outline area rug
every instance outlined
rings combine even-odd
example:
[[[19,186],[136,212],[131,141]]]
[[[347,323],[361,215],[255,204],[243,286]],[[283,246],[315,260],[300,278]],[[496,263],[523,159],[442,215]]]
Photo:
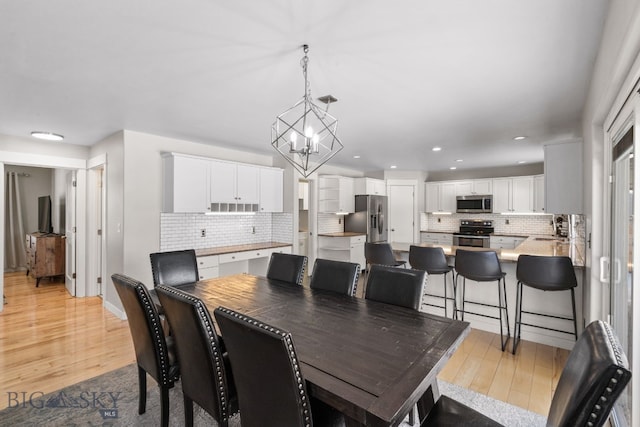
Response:
[[[0,412],[0,425],[5,426],[145,426],[160,426],[160,401],[158,387],[152,379],[148,378],[147,409],[145,414],[139,415],[137,410],[138,398],[137,367],[133,364],[45,395],[36,391],[18,391],[4,392],[0,398],[7,399],[8,407]],[[460,401],[492,418],[506,426],[545,426],[545,417],[496,400],[461,387],[440,381],[440,392]],[[183,402],[180,382],[170,392],[170,426],[180,426],[184,424]],[[198,427],[216,425],[212,417],[194,404],[194,425]],[[235,416],[229,424],[233,427],[241,427],[240,416]],[[405,420],[400,427],[410,427]]]

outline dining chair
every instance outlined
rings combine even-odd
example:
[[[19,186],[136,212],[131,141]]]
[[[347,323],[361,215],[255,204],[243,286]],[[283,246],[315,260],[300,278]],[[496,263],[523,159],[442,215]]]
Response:
[[[626,356],[610,326],[606,323],[598,320],[589,324],[576,342],[567,360],[555,390],[549,411],[546,425],[553,427],[584,426],[600,427],[605,424],[614,405],[628,383],[631,377]],[[441,425],[500,426],[500,424],[455,400],[443,395],[438,400],[421,424],[421,426]]]
[[[138,368],[139,394],[139,406],[138,413],[143,414],[146,410],[146,375],[148,374],[156,380],[160,389],[161,401],[161,425],[164,427],[168,426],[169,418],[169,390],[179,378],[179,367],[176,360],[172,337],[165,337],[157,310],[145,285],[140,282],[121,274],[113,274],[112,280],[126,313],[135,351]]]
[[[307,263],[307,257],[300,255],[280,253],[272,253],[270,259],[267,271],[267,278],[270,279],[301,286],[304,278],[304,274]]]
[[[433,298],[439,298],[443,300],[443,304],[439,305],[424,301],[423,304],[434,307],[440,308],[444,310],[445,317],[448,317],[447,304],[449,300],[453,301],[453,313],[455,313],[455,297],[447,297],[447,274],[451,272],[453,268],[449,266],[442,247],[427,247],[411,245],[409,252],[409,263],[412,268],[426,271],[429,276],[442,275],[444,283],[444,296],[432,293],[425,293],[426,296]],[[451,291],[451,295],[454,295],[453,277],[452,276]]]
[[[314,264],[309,286],[313,289],[320,289],[343,294],[351,296],[355,296],[360,269],[360,264],[347,262],[317,258]]]
[[[226,343],[237,389],[242,427],[288,426],[337,425],[343,417],[339,412],[318,400],[309,397],[305,380],[302,373],[292,336],[289,332],[223,307],[217,307],[213,313]]]
[[[462,313],[462,318],[463,322],[465,313],[488,318],[499,320],[500,324],[501,347],[503,352],[510,338],[510,328],[508,315],[505,273],[503,272],[496,252],[491,250],[487,251],[474,251],[457,249],[455,257],[455,266],[456,274],[454,290],[457,298],[458,287],[457,283],[459,278],[463,277],[462,286],[462,293],[460,305],[456,307],[455,316],[457,318],[458,313]],[[472,300],[466,300],[466,283],[467,279],[480,283],[485,282],[497,282],[498,292],[498,300],[497,305],[486,301]],[[498,316],[491,315],[484,312],[466,310],[466,304],[470,304],[481,307],[494,307],[498,309]],[[506,338],[504,337],[503,318],[506,320]]]
[[[426,272],[422,270],[406,269],[388,266],[374,264],[371,267],[365,292],[365,299],[386,303],[419,310],[421,303],[426,277]]]
[[[517,260],[516,273],[517,280],[516,307],[513,346],[513,351],[515,355],[520,338],[522,325],[559,332],[571,335],[577,340],[577,320],[574,288],[577,287],[577,281],[572,261],[568,256],[544,256],[520,255]],[[562,291],[570,291],[572,307],[572,317],[529,311],[533,309],[523,310],[523,291],[525,286],[533,290],[557,292]],[[530,323],[523,323],[522,318],[523,313],[529,316],[540,316],[558,319],[571,322],[573,327],[571,331],[564,329],[556,329]]]
[[[199,279],[196,255],[194,249],[183,250],[151,253],[150,258],[154,287],[159,285],[176,286],[198,282]]]
[[[220,426],[226,427],[231,416],[238,412],[238,401],[227,355],[223,353],[209,310],[202,300],[177,288],[163,285],[159,285],[156,289],[158,297],[163,307],[174,335],[181,375],[181,380],[184,402],[185,426],[193,427],[193,402],[197,404],[213,417]]]

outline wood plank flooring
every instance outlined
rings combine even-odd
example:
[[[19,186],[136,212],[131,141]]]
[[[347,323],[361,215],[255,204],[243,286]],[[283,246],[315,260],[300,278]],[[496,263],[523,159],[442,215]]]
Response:
[[[120,320],[102,307],[102,301],[99,297],[75,298],[69,296],[63,284],[42,279],[38,289],[33,279],[26,277],[24,272],[5,274],[4,291],[7,303],[0,317],[0,409],[8,407],[8,392],[50,392],[135,362],[135,356],[127,322]],[[525,341],[521,342],[516,355],[500,351],[500,339],[498,335],[473,329],[440,374],[441,379],[532,411],[546,415],[561,371],[568,356],[568,351]],[[155,386],[154,380],[149,380],[149,386]]]

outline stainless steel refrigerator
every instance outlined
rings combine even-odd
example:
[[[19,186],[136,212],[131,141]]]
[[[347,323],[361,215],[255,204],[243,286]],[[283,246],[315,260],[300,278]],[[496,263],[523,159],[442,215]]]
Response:
[[[366,233],[366,242],[387,242],[387,225],[386,221],[387,213],[387,196],[371,195],[355,195],[355,213],[346,216],[345,221],[345,232],[355,232]]]

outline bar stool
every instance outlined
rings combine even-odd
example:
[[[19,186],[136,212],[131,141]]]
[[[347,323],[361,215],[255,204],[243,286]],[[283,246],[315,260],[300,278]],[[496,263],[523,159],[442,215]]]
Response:
[[[577,281],[571,258],[562,256],[543,256],[519,255],[517,262],[516,275],[517,279],[516,314],[513,347],[513,354],[515,354],[520,338],[522,325],[574,335],[577,341],[577,327],[575,297],[574,289],[577,285]],[[570,290],[571,294],[572,312],[573,317],[569,317],[522,310],[523,290],[524,285],[534,289],[545,291],[563,291]],[[522,313],[526,314],[547,317],[569,321],[573,321],[573,331],[561,330],[522,322]]]
[[[455,315],[456,309],[455,298],[447,296],[447,274],[451,272],[453,268],[448,265],[443,248],[439,247],[426,247],[411,245],[409,253],[409,263],[412,268],[426,271],[429,276],[436,275],[443,275],[444,287],[444,296],[424,292],[426,296],[444,299],[443,305],[438,305],[422,301],[423,304],[444,309],[445,317],[448,317],[447,308],[447,300],[453,300],[453,312]],[[452,291],[453,289],[453,276],[452,278]]]
[[[454,290],[457,295],[457,282],[459,277],[463,276],[461,309],[456,309],[456,317],[458,312],[462,312],[462,320],[464,320],[464,314],[467,313],[475,315],[500,320],[501,350],[504,351],[510,337],[510,330],[508,316],[505,277],[506,273],[502,272],[498,257],[496,251],[471,251],[457,249],[455,259],[455,269],[457,273],[456,277]],[[474,301],[467,301],[465,293],[466,287],[466,279],[478,282],[484,282],[497,281],[498,285],[498,305],[489,304],[484,302]],[[465,310],[465,302],[476,305],[498,308],[498,317],[480,313]],[[507,334],[505,340],[503,326],[503,310],[506,323]]]

